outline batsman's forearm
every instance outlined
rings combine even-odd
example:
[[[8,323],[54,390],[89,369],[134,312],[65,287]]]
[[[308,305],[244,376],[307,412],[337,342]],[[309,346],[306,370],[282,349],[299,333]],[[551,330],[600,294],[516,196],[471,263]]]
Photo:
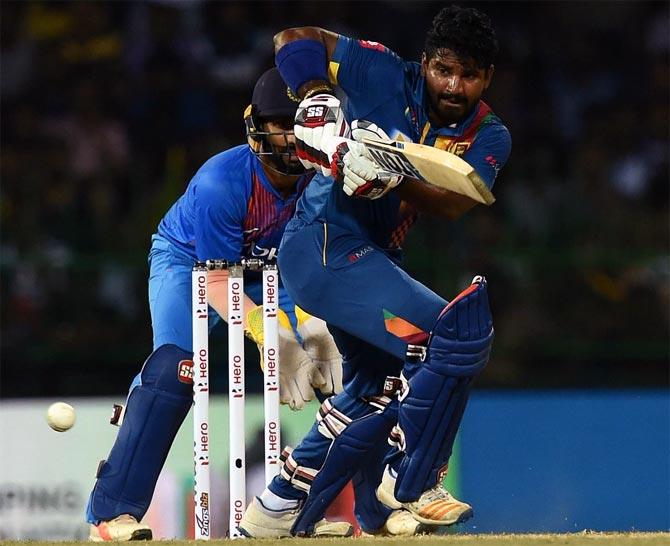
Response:
[[[394,190],[402,199],[410,204],[418,211],[445,218],[453,221],[457,219],[477,204],[473,199],[439,187],[431,185],[415,179],[408,178],[403,182]]]
[[[210,271],[208,275],[208,298],[209,304],[226,322],[228,319],[228,296],[227,292],[228,282],[228,271],[223,270],[221,271]],[[245,293],[244,298],[244,311],[243,315],[244,327],[247,328],[247,315],[250,310],[257,306]]]
[[[330,62],[336,46],[338,38],[338,34],[332,32],[318,27],[297,27],[284,30],[276,34],[274,38],[275,54],[277,54],[281,48],[290,43],[299,40],[314,40],[322,43],[326,50],[326,63]],[[302,99],[312,91],[321,91],[331,89],[331,84],[326,80],[311,80],[306,82],[297,89],[297,93]]]

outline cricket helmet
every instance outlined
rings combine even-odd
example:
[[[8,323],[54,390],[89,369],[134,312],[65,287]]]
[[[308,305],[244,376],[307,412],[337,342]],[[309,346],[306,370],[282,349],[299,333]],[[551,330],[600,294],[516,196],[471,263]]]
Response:
[[[293,134],[293,130],[269,132],[263,129],[263,122],[270,120],[288,119],[293,120],[300,100],[287,86],[277,69],[273,67],[265,72],[257,81],[253,91],[251,104],[245,109],[244,119],[247,141],[252,151],[264,164],[281,173],[289,175],[300,174],[306,171],[297,160],[294,145],[289,144],[287,136]],[[272,135],[283,135],[285,146],[278,146],[271,144],[268,137]]]

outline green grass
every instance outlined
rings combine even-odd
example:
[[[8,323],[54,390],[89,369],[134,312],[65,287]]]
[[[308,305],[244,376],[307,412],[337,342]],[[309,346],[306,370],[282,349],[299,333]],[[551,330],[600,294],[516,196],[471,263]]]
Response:
[[[337,545],[366,546],[378,545],[387,546],[519,546],[563,545],[568,546],[597,546],[601,545],[614,546],[670,546],[670,533],[608,533],[582,532],[571,534],[552,534],[466,535],[403,537],[391,537],[353,538],[349,539],[337,538],[303,539],[245,539],[234,542],[240,546],[267,546],[273,544],[284,546],[333,546]],[[42,546],[81,546],[82,542],[16,541],[0,541],[1,546],[17,545]],[[203,542],[177,540],[173,541],[152,541],[150,546],[187,546],[202,545]],[[232,544],[230,540],[211,540],[210,544],[219,546]]]

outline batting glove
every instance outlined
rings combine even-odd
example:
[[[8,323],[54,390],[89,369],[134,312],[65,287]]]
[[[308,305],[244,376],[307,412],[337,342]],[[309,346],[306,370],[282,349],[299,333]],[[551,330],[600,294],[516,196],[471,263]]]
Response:
[[[342,137],[349,131],[346,123],[339,99],[330,94],[322,93],[305,99],[300,103],[296,112],[294,130],[296,141],[297,156],[305,168],[320,168],[326,176],[330,175],[331,156],[327,154],[324,147],[327,141],[335,137]]]
[[[338,145],[331,164],[331,169],[336,180],[343,183],[343,190],[349,197],[362,198],[374,200],[383,196],[403,180],[402,176],[387,172],[377,165],[370,157],[367,149],[363,144],[353,141],[344,141]]]
[[[351,137],[357,142],[362,142],[366,139],[376,140],[383,142],[391,142],[390,138],[384,130],[375,124],[366,120],[358,119],[352,121],[351,128]]]

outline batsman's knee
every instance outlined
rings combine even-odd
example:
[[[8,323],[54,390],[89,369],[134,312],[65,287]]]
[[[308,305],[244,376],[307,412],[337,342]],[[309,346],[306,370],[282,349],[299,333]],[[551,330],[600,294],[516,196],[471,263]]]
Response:
[[[425,361],[430,368],[441,374],[453,377],[472,377],[478,375],[483,369],[488,361],[494,336],[493,322],[488,299],[487,283],[484,277],[476,276],[469,287],[464,290],[449,303],[439,316],[428,342],[428,349]]]

